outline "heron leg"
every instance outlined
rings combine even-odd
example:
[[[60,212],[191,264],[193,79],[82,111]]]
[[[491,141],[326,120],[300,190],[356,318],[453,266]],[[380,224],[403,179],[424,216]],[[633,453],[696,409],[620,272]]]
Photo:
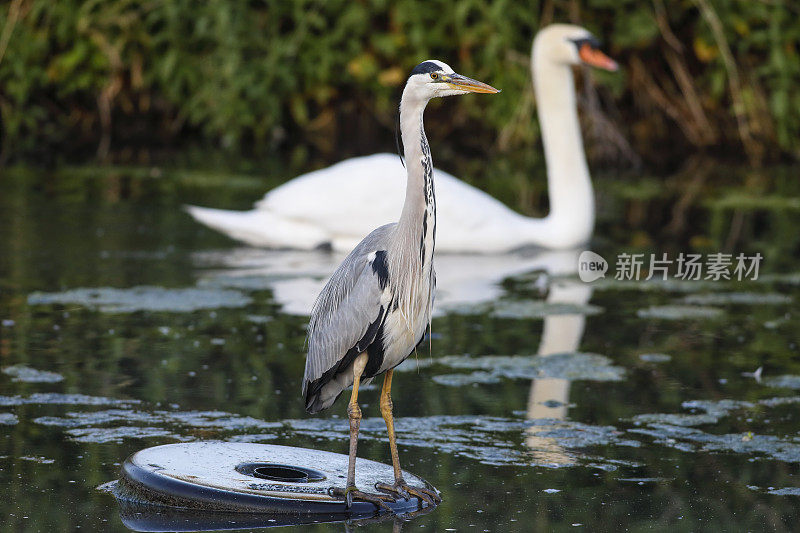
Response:
[[[398,497],[407,498],[414,496],[431,505],[441,502],[440,496],[436,492],[426,488],[409,486],[404,479],[400,465],[395,436],[393,414],[393,403],[391,397],[391,389],[393,370],[388,370],[385,375],[380,398],[380,408],[387,427],[390,450],[394,472],[395,482],[393,486],[383,483],[376,483],[375,489],[396,494]]]
[[[397,450],[393,417],[393,404],[391,396],[391,389],[393,370],[391,369],[385,373],[380,399],[380,409],[387,427],[390,451],[393,466],[395,481],[403,481],[402,471],[399,462],[399,455]]]
[[[330,491],[332,495],[343,496],[347,507],[351,507],[354,499],[370,502],[383,510],[391,511],[391,508],[384,502],[392,500],[384,495],[364,493],[356,488],[355,481],[355,466],[357,450],[358,435],[362,416],[358,401],[358,391],[361,377],[368,359],[367,353],[361,353],[355,360],[353,364],[353,387],[350,401],[347,410],[350,426],[350,437],[347,485],[345,489],[334,488]]]
[[[347,487],[355,487],[355,466],[357,450],[358,436],[362,414],[358,402],[358,391],[360,383],[360,379],[366,365],[368,357],[366,353],[361,353],[355,360],[353,364],[353,371],[354,379],[351,396],[347,409],[350,426],[350,434],[349,457],[347,481]]]

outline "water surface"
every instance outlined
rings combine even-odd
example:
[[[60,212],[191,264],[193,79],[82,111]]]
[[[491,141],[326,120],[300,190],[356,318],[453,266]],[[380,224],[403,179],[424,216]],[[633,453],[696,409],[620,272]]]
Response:
[[[685,212],[687,226],[672,235],[662,231],[675,207],[680,191],[624,183],[598,179],[601,220],[593,250],[610,259],[620,251],[760,251],[766,258],[762,279],[748,282],[622,282],[608,278],[587,286],[569,272],[574,255],[527,252],[500,259],[485,258],[469,273],[459,267],[463,258],[439,258],[442,295],[429,342],[400,368],[393,388],[402,466],[426,478],[445,494],[441,507],[406,524],[404,530],[519,531],[542,529],[790,530],[797,523],[800,488],[800,405],[798,213],[791,202],[736,203],[748,189],[725,188],[695,200]],[[45,172],[11,171],[0,186],[0,479],[7,492],[0,502],[0,524],[4,531],[96,530],[125,531],[114,499],[96,487],[116,478],[120,463],[139,448],[172,442],[214,439],[307,446],[345,453],[348,445],[344,402],[313,418],[304,412],[300,394],[307,306],[339,258],[322,253],[268,252],[245,248],[193,223],[179,208],[186,201],[242,208],[260,195],[265,183],[256,178],[213,179],[203,174],[91,169],[54,176]],[[361,394],[364,417],[359,455],[386,462],[389,458],[374,384]],[[765,198],[797,197],[796,185],[777,171]],[[342,531],[342,523],[302,529]],[[391,531],[393,523],[367,525],[369,530]]]

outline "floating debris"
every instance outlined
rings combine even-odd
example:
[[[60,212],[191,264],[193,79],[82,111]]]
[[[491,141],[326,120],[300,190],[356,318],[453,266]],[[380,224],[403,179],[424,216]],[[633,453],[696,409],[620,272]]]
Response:
[[[744,377],[750,377],[755,379],[757,383],[761,382],[762,373],[763,371],[763,367],[759,367],[753,372],[743,372],[740,374]]]
[[[264,324],[272,321],[275,319],[271,316],[261,315],[247,315],[246,318],[248,321],[257,324]]]
[[[262,442],[275,440],[279,436],[272,434],[247,434],[243,435],[236,435],[225,440],[231,442],[257,443]]]
[[[560,446],[570,449],[581,449],[593,446],[600,446],[615,445],[629,447],[638,447],[642,444],[637,441],[622,437],[623,433],[613,426],[597,426],[570,421],[555,419],[537,419],[530,421],[531,427],[528,433],[535,433],[536,437],[554,439]]]
[[[766,492],[773,495],[790,496],[800,496],[800,487],[784,487],[786,488],[771,489]]]
[[[710,307],[699,307],[679,305],[667,305],[663,306],[652,306],[646,309],[641,309],[637,311],[637,317],[645,319],[679,320],[702,319],[712,319],[720,317],[723,313],[721,309]]]
[[[100,251],[99,256],[103,259],[116,258],[123,259],[146,260],[162,260],[167,258],[169,254],[175,253],[174,247],[170,247],[166,250],[160,251],[126,250],[120,250]]]
[[[646,424],[648,428],[632,428],[629,432],[646,435],[654,438],[656,443],[686,452],[706,451],[711,452],[728,452],[749,455],[760,455],[765,458],[792,463],[800,463],[800,438],[784,438],[768,435],[758,435],[751,432],[718,435],[704,432],[691,426],[716,422],[731,411],[741,409],[751,409],[757,405],[774,406],[800,402],[800,397],[764,399],[756,403],[733,400],[710,401],[706,400],[689,401],[682,404],[684,408],[705,410],[707,414],[689,415],[672,414],[662,415],[640,415],[634,418],[635,422]]]
[[[706,433],[698,429],[664,424],[651,424],[649,428],[642,428],[630,429],[631,432],[648,435],[654,438],[656,443],[683,451],[690,452],[704,451],[719,452],[729,452],[748,455],[761,454],[764,458],[793,463],[800,463],[800,443],[793,440],[784,439],[774,436],[757,435],[750,433],[742,433],[718,435]]]
[[[700,414],[678,413],[654,414],[642,414],[634,416],[632,420],[636,425],[647,424],[665,424],[686,427],[717,423],[721,419],[734,410],[754,408],[754,404],[750,402],[726,399],[717,401],[703,400],[695,400],[683,402],[681,406],[685,409],[701,410],[705,412]]]
[[[486,372],[479,371],[468,374],[453,374],[437,375],[432,377],[432,380],[436,383],[447,386],[456,387],[478,384],[494,384],[500,382],[500,378],[495,374]]]
[[[755,406],[752,402],[737,400],[725,399],[719,400],[695,400],[685,401],[680,405],[685,409],[690,409],[703,410],[708,414],[717,417],[718,419],[727,416],[731,411],[745,409],[751,409]]]
[[[250,417],[237,415],[220,411],[168,411],[160,410],[149,412],[127,409],[111,409],[95,412],[69,412],[64,417],[45,416],[34,419],[33,422],[41,425],[68,428],[66,432],[71,439],[77,442],[91,442],[95,443],[120,442],[125,439],[136,438],[165,437],[183,441],[194,439],[190,434],[194,429],[214,430],[227,433],[236,431],[257,429],[262,430],[283,427],[282,423],[268,422]],[[124,426],[104,427],[113,424],[125,424]],[[142,424],[142,426],[134,426],[130,424]]]
[[[784,316],[773,320],[769,320],[764,322],[764,327],[768,329],[777,329],[782,326],[786,324],[790,323],[791,316],[788,312]]]
[[[114,480],[102,484],[96,487],[97,491],[113,495],[116,493],[120,482],[119,480]]]
[[[487,314],[496,318],[517,319],[540,319],[548,316],[563,315],[593,315],[603,312],[602,308],[588,304],[577,304],[558,302],[549,302],[542,300],[499,300],[495,302],[476,305],[456,305],[446,306],[445,312],[451,314],[466,314],[470,315]]]
[[[787,295],[775,293],[735,292],[719,293],[693,294],[687,296],[682,299],[682,303],[693,305],[727,305],[731,304],[740,305],[782,305],[791,303],[793,301],[791,297]]]
[[[693,293],[699,290],[722,290],[730,284],[719,280],[715,282],[702,280],[682,280],[673,278],[663,279],[654,278],[650,280],[618,280],[611,277],[605,277],[592,283],[592,288],[597,291],[620,290],[629,290],[639,292],[666,292]]]
[[[158,437],[169,438],[181,441],[190,440],[162,428],[150,427],[136,427],[122,426],[124,427],[104,428],[84,428],[70,429],[66,431],[72,441],[83,443],[95,443],[99,444],[108,443],[121,443],[126,439],[134,438],[137,439]]]
[[[688,427],[714,423],[718,422],[719,418],[709,414],[643,414],[634,416],[632,420],[636,424],[647,424],[651,425],[658,424],[664,424]]]
[[[189,428],[210,428],[228,431],[234,431],[248,428],[271,429],[280,427],[281,423],[267,422],[250,417],[237,415],[220,411],[165,411],[161,410],[148,412],[126,409],[112,409],[95,412],[70,412],[64,417],[57,417],[47,416],[34,419],[35,424],[72,428],[79,427],[90,427],[116,423],[166,424],[183,426]]]
[[[773,407],[793,404],[800,403],[800,396],[792,396],[788,397],[778,397],[766,399],[759,400],[759,404],[769,407]]]
[[[662,363],[671,361],[672,357],[670,355],[661,353],[649,353],[639,355],[639,359],[645,362],[654,363]]]
[[[41,464],[54,464],[56,460],[43,457],[35,456],[22,456],[18,459],[33,462]]]
[[[764,385],[775,388],[800,389],[800,376],[796,375],[783,375],[779,376],[763,378],[761,381]]]
[[[773,283],[793,285],[800,286],[800,272],[793,273],[771,274],[763,274],[759,276],[758,281],[765,283]]]
[[[18,423],[18,419],[17,416],[11,413],[0,413],[0,425],[14,425]]]
[[[20,364],[3,368],[3,373],[12,377],[12,381],[17,382],[40,383],[54,383],[63,381],[63,376],[57,373],[53,372],[37,370],[33,368]]]
[[[102,406],[126,406],[134,404],[139,404],[140,400],[124,400],[78,394],[46,393],[35,393],[27,397],[15,396],[0,396],[0,406],[13,406],[39,404],[46,405],[79,405]]]
[[[531,420],[462,415],[395,418],[398,445],[429,448],[456,456],[473,459],[483,464],[499,466],[505,465],[538,466],[550,468],[583,465],[606,470],[615,470],[619,465],[636,466],[632,463],[587,455],[583,450],[590,447],[613,445],[636,447],[640,445],[638,441],[622,438],[623,433],[610,426],[593,426],[565,420],[545,419]],[[347,438],[347,424],[338,419],[304,419],[285,421],[292,435],[303,435],[317,439],[342,440]],[[366,440],[385,440],[385,423],[381,417],[362,419],[358,438]],[[527,435],[526,441],[529,445],[524,447],[519,444],[521,435]]]
[[[435,376],[431,378],[438,383],[453,386],[460,386],[475,383],[497,383],[500,378],[513,379],[526,379],[553,378],[569,380],[618,381],[623,378],[625,371],[622,367],[612,366],[609,358],[596,354],[575,352],[542,356],[450,356],[434,359],[432,363],[458,369],[478,370],[470,374],[452,374]]]
[[[275,276],[263,275],[230,275],[221,274],[211,277],[202,279],[197,283],[200,287],[220,289],[225,288],[239,289],[245,291],[259,291],[271,289],[275,280]]]
[[[547,316],[560,315],[594,315],[602,312],[602,308],[592,305],[586,304],[582,305],[569,303],[557,302],[549,302],[541,300],[526,300],[522,301],[508,300],[499,300],[493,304],[488,314],[500,318],[524,319],[526,318],[543,318]]]
[[[28,296],[29,305],[74,304],[109,313],[128,313],[140,311],[169,312],[189,312],[205,309],[230,308],[244,307],[253,300],[241,292],[237,290],[192,288],[173,289],[151,286],[139,286],[125,289],[103,287],[99,288],[81,288],[54,293],[33,293]]]
[[[89,427],[112,423],[121,422],[158,423],[162,421],[159,417],[148,413],[130,410],[115,409],[95,412],[73,412],[67,413],[66,417],[45,416],[33,419],[34,423],[47,426],[53,426],[70,428],[77,427]]]

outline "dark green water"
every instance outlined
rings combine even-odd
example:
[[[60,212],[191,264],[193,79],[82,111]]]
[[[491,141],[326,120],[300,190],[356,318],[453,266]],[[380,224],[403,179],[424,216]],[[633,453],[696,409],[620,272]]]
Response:
[[[438,258],[440,286],[455,278],[461,260],[481,265],[487,275],[470,292],[451,284],[433,324],[433,339],[395,378],[394,394],[402,464],[443,491],[444,501],[434,512],[406,523],[403,530],[516,531],[569,529],[793,530],[800,514],[800,355],[798,345],[800,285],[800,199],[795,168],[760,173],[711,174],[691,193],[692,175],[630,182],[604,177],[597,180],[601,218],[593,250],[610,259],[618,253],[759,252],[765,257],[759,281],[658,283],[601,281],[587,286],[558,264],[575,265],[574,256],[525,254],[497,259]],[[53,174],[10,170],[0,180],[0,446],[0,528],[4,531],[125,531],[115,499],[96,487],[116,478],[120,463],[139,448],[168,442],[215,439],[286,444],[347,452],[345,403],[313,418],[305,414],[299,392],[304,363],[305,305],[338,259],[321,254],[263,252],[244,248],[195,224],[179,207],[188,202],[241,208],[258,198],[265,185],[257,180],[191,173],[88,169]],[[360,456],[389,462],[375,386],[361,394],[364,416]],[[342,531],[345,525],[329,523],[299,530]],[[366,525],[366,530],[391,531],[394,523]],[[746,374],[763,367],[760,381]]]

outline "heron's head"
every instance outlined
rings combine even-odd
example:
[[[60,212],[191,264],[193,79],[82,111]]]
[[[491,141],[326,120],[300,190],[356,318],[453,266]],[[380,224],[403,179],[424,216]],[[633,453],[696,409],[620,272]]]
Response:
[[[436,60],[426,60],[415,67],[412,71],[405,88],[404,92],[409,92],[418,98],[428,100],[432,98],[471,93],[497,93],[501,91],[486,84],[456,73],[450,66],[443,62]]]
[[[548,60],[552,62],[568,65],[576,65],[585,64],[610,71],[616,71],[618,67],[617,63],[600,50],[600,42],[593,34],[586,29],[576,25],[562,24],[552,24],[539,31],[534,40],[533,50],[535,61],[543,61]]]

